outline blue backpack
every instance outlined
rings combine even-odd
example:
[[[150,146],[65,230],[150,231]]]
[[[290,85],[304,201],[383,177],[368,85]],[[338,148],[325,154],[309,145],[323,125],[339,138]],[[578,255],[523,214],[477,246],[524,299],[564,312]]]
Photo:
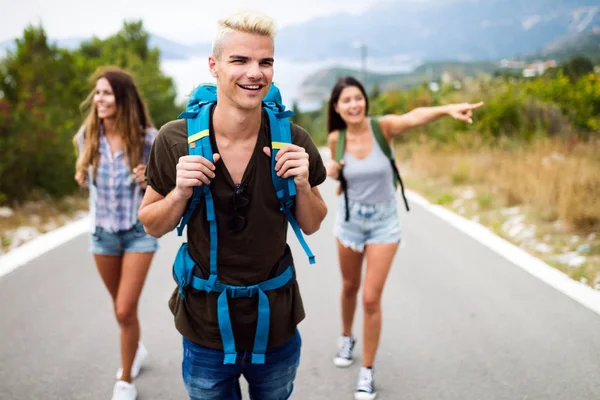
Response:
[[[181,236],[184,228],[190,219],[197,205],[202,201],[206,201],[206,211],[210,234],[210,274],[207,280],[193,275],[193,269],[196,264],[189,254],[187,242],[182,244],[176,256],[173,268],[173,276],[179,287],[181,299],[184,300],[184,289],[190,286],[195,290],[220,293],[217,304],[218,321],[225,355],[223,364],[235,364],[237,357],[236,347],[229,313],[228,298],[250,298],[258,295],[258,318],[252,358],[252,364],[264,364],[269,333],[270,317],[269,299],[264,292],[283,287],[295,277],[293,264],[289,266],[280,275],[252,286],[235,286],[222,283],[218,280],[217,265],[217,251],[218,247],[217,224],[210,184],[194,187],[193,195],[177,229],[178,235]],[[279,90],[273,83],[263,101],[263,106],[268,115],[271,139],[271,176],[280,205],[280,211],[284,213],[309,258],[310,265],[315,263],[315,258],[303,237],[292,210],[296,194],[296,189],[293,178],[284,178],[277,176],[275,169],[275,155],[286,144],[291,143],[291,131],[289,117],[295,115],[291,111],[285,110]],[[209,122],[211,106],[217,101],[217,87],[213,84],[202,84],[192,91],[185,111],[178,117],[187,119],[188,143],[189,154],[202,156],[212,162],[213,152],[209,135]]]

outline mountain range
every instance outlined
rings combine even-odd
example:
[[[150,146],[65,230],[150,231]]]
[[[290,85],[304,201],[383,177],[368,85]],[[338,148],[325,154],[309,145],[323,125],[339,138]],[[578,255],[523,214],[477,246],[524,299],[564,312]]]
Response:
[[[496,60],[507,57],[525,56],[564,36],[590,30],[600,25],[600,2],[596,0],[434,0],[417,2],[416,1],[385,1],[358,15],[339,14],[317,19],[282,30],[278,36],[278,56],[319,59],[324,58],[357,57],[358,52],[354,47],[357,41],[367,46],[369,57],[388,57],[406,55],[423,60]]]
[[[359,59],[358,43],[366,47],[369,58],[378,59],[400,58],[424,61],[429,60],[496,60],[507,57],[525,57],[564,37],[591,30],[600,26],[600,2],[596,0],[435,0],[421,1],[399,0],[383,0],[361,14],[338,13],[283,28],[278,34],[276,40],[277,55],[290,60],[307,61],[317,61],[327,59]],[[210,50],[210,43],[183,44],[154,35],[150,35],[150,45],[160,48],[163,59],[183,59],[194,56],[207,54]],[[57,40],[57,45],[69,48],[76,47],[84,38]],[[14,41],[0,42],[0,50],[14,48]]]
[[[368,91],[372,90],[377,86],[380,90],[401,89],[421,84],[426,81],[439,81],[445,79],[452,79],[468,77],[474,77],[480,74],[490,74],[501,72],[503,68],[499,62],[483,61],[478,62],[444,61],[427,61],[409,72],[399,72],[385,73],[368,71],[368,81],[362,76],[362,70],[354,68],[346,68],[338,66],[322,68],[305,77],[300,84],[302,96],[317,99],[325,98],[335,83],[340,77],[349,75],[361,78]],[[577,56],[583,56],[590,59],[596,63],[600,63],[600,28],[595,28],[589,31],[563,37],[551,43],[523,58],[524,62],[533,62],[537,60],[553,60],[560,64],[568,61]],[[520,69],[511,71],[513,73],[521,73]]]
[[[153,34],[149,34],[149,45],[152,49],[156,47],[160,49],[162,60],[185,59],[197,54],[206,54],[210,52],[211,47],[210,43],[199,43],[191,45],[182,44]],[[74,37],[65,39],[49,40],[59,47],[72,50],[78,48],[82,42],[91,39],[82,37]],[[0,55],[7,50],[15,50],[15,40],[7,40],[0,43]]]
[[[541,59],[554,59],[560,62],[569,60],[575,55],[583,55],[591,59],[595,62],[600,62],[600,27],[596,27],[591,30],[574,35],[564,36],[546,46],[539,51],[531,54],[526,60]]]

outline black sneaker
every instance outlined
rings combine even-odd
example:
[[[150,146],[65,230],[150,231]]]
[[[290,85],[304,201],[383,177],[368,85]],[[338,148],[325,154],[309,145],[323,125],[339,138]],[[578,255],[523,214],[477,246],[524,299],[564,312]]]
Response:
[[[334,364],[336,367],[345,368],[350,366],[353,362],[352,352],[355,344],[355,340],[353,336],[341,336],[339,340],[339,347],[338,352],[334,360]]]
[[[375,390],[374,377],[374,370],[370,368],[361,367],[357,383],[357,387],[354,396],[355,400],[372,400],[376,398],[377,394]]]

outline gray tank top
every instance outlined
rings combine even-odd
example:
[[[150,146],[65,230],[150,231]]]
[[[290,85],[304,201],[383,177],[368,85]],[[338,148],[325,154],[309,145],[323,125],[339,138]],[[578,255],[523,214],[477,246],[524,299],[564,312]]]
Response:
[[[358,159],[354,157],[347,152],[344,153],[344,166],[343,173],[347,183],[347,190],[348,200],[358,202],[364,204],[376,204],[388,202],[395,198],[395,192],[393,172],[390,161],[385,155],[379,146],[376,140],[369,124],[369,129],[373,142],[372,150],[366,158],[362,159]]]

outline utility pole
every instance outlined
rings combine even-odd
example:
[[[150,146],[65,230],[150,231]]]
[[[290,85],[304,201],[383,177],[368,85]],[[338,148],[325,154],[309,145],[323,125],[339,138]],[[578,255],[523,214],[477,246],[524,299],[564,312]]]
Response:
[[[361,79],[362,83],[365,87],[366,89],[367,85],[367,46],[365,43],[358,41],[354,41],[352,47],[359,49],[360,49],[361,67]]]
[[[361,55],[362,75],[362,81],[364,86],[367,87],[367,69],[366,65],[367,59],[367,48],[366,44],[362,43],[361,48]]]

